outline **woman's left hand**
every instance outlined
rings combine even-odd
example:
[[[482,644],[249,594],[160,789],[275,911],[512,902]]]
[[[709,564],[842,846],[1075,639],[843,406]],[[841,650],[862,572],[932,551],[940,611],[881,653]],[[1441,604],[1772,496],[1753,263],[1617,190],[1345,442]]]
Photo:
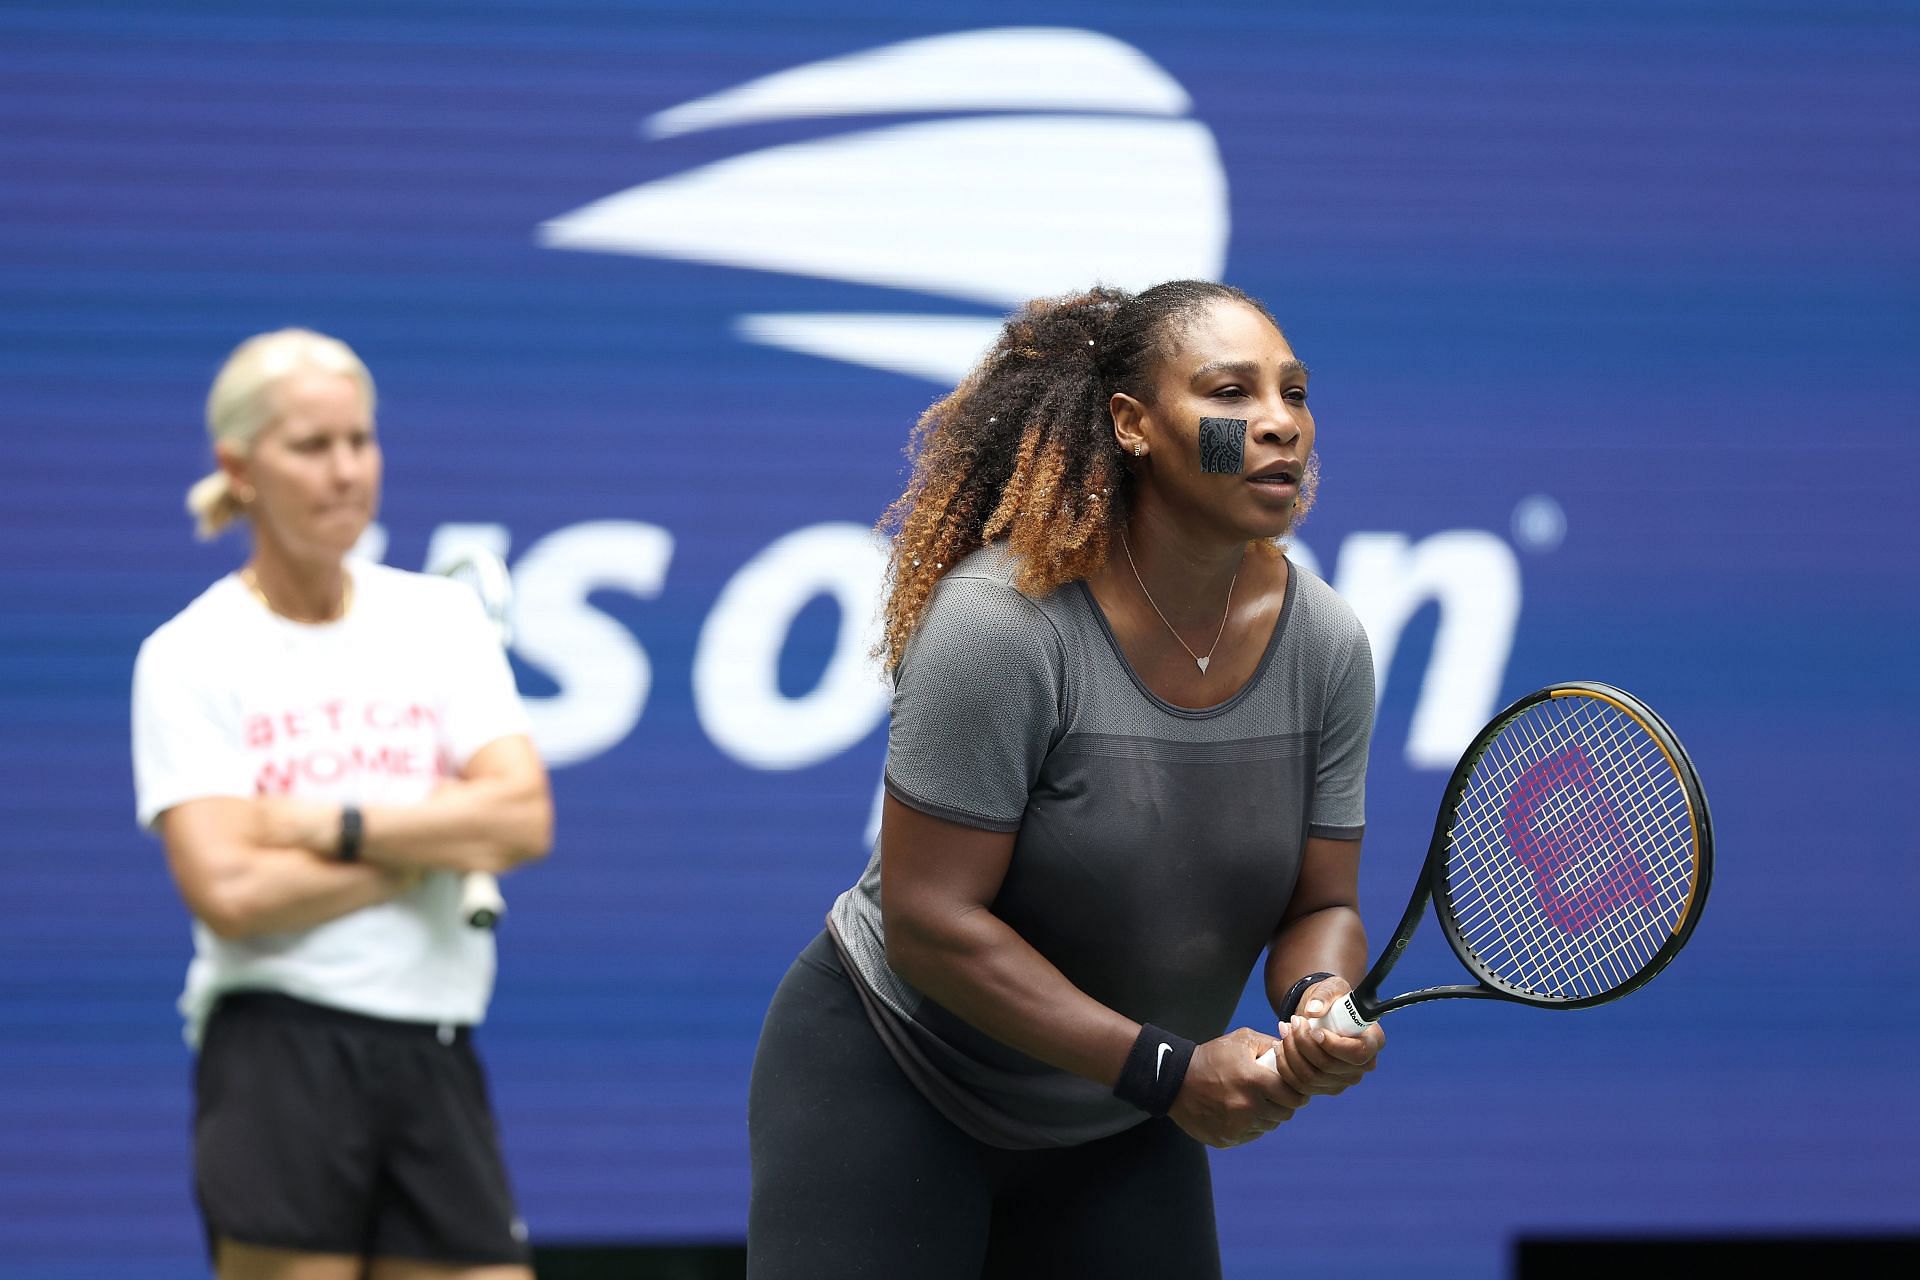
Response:
[[[1309,1019],[1323,1017],[1339,998],[1352,989],[1343,978],[1332,977],[1315,984],[1302,994],[1298,1014],[1280,1028],[1282,1042],[1279,1052],[1285,1057],[1285,1074],[1307,1094],[1325,1096],[1338,1095],[1375,1068],[1377,1056],[1384,1043],[1384,1033],[1377,1022],[1358,1036],[1342,1036],[1325,1027],[1309,1027]]]

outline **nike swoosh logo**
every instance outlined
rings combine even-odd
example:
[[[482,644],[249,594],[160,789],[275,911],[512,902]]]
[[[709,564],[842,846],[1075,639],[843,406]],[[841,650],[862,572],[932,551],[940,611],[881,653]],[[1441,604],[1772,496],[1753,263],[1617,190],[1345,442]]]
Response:
[[[1165,1057],[1171,1050],[1171,1046],[1167,1043],[1163,1042],[1158,1045],[1158,1053],[1156,1061],[1156,1081],[1163,1067]]]

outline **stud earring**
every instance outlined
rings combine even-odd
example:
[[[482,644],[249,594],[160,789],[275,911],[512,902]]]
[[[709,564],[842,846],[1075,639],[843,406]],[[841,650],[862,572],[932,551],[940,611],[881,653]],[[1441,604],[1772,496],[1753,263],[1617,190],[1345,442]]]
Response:
[[[1136,443],[1133,448],[1133,452],[1135,456],[1144,456],[1146,452],[1146,446],[1142,443]]]

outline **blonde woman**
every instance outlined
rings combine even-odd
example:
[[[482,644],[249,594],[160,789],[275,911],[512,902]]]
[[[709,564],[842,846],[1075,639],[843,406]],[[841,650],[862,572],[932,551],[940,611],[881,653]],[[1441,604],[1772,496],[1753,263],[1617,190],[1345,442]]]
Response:
[[[195,1185],[220,1280],[409,1280],[416,1277],[531,1280],[525,1234],[515,1212],[470,1031],[486,1012],[496,965],[492,933],[467,927],[458,914],[461,873],[504,870],[546,854],[552,826],[549,788],[509,671],[478,600],[462,585],[347,558],[376,513],[383,478],[372,380],[343,342],[301,329],[251,337],[228,358],[209,392],[207,419],[218,469],[194,487],[187,502],[205,538],[242,523],[252,535],[252,555],[144,641],[135,667],[132,721],[138,820],[159,835],[193,924],[195,951],[180,1004],[196,1061]]]

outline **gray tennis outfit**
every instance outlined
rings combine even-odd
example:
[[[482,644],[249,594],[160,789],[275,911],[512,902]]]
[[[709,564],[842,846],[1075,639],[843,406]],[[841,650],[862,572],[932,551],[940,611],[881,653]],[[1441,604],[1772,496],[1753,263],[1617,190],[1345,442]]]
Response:
[[[1308,836],[1358,841],[1364,826],[1364,781],[1374,702],[1374,676],[1367,638],[1350,608],[1322,581],[1293,564],[1281,613],[1258,668],[1239,694],[1216,706],[1190,710],[1161,701],[1133,673],[1084,582],[1035,600],[1012,586],[1017,562],[1002,545],[972,554],[943,578],[896,672],[885,782],[889,795],[915,809],[965,826],[1018,834],[1008,873],[991,909],[1079,988],[1127,1016],[1203,1042],[1224,1033],[1251,971],[1285,914]],[[1147,1117],[1099,1084],[1038,1062],[971,1027],[902,980],[885,961],[878,845],[863,875],[834,905],[828,924],[873,1025],[899,1066],[932,1104],[964,1132],[997,1148],[1030,1149],[1081,1144],[1117,1134]]]

